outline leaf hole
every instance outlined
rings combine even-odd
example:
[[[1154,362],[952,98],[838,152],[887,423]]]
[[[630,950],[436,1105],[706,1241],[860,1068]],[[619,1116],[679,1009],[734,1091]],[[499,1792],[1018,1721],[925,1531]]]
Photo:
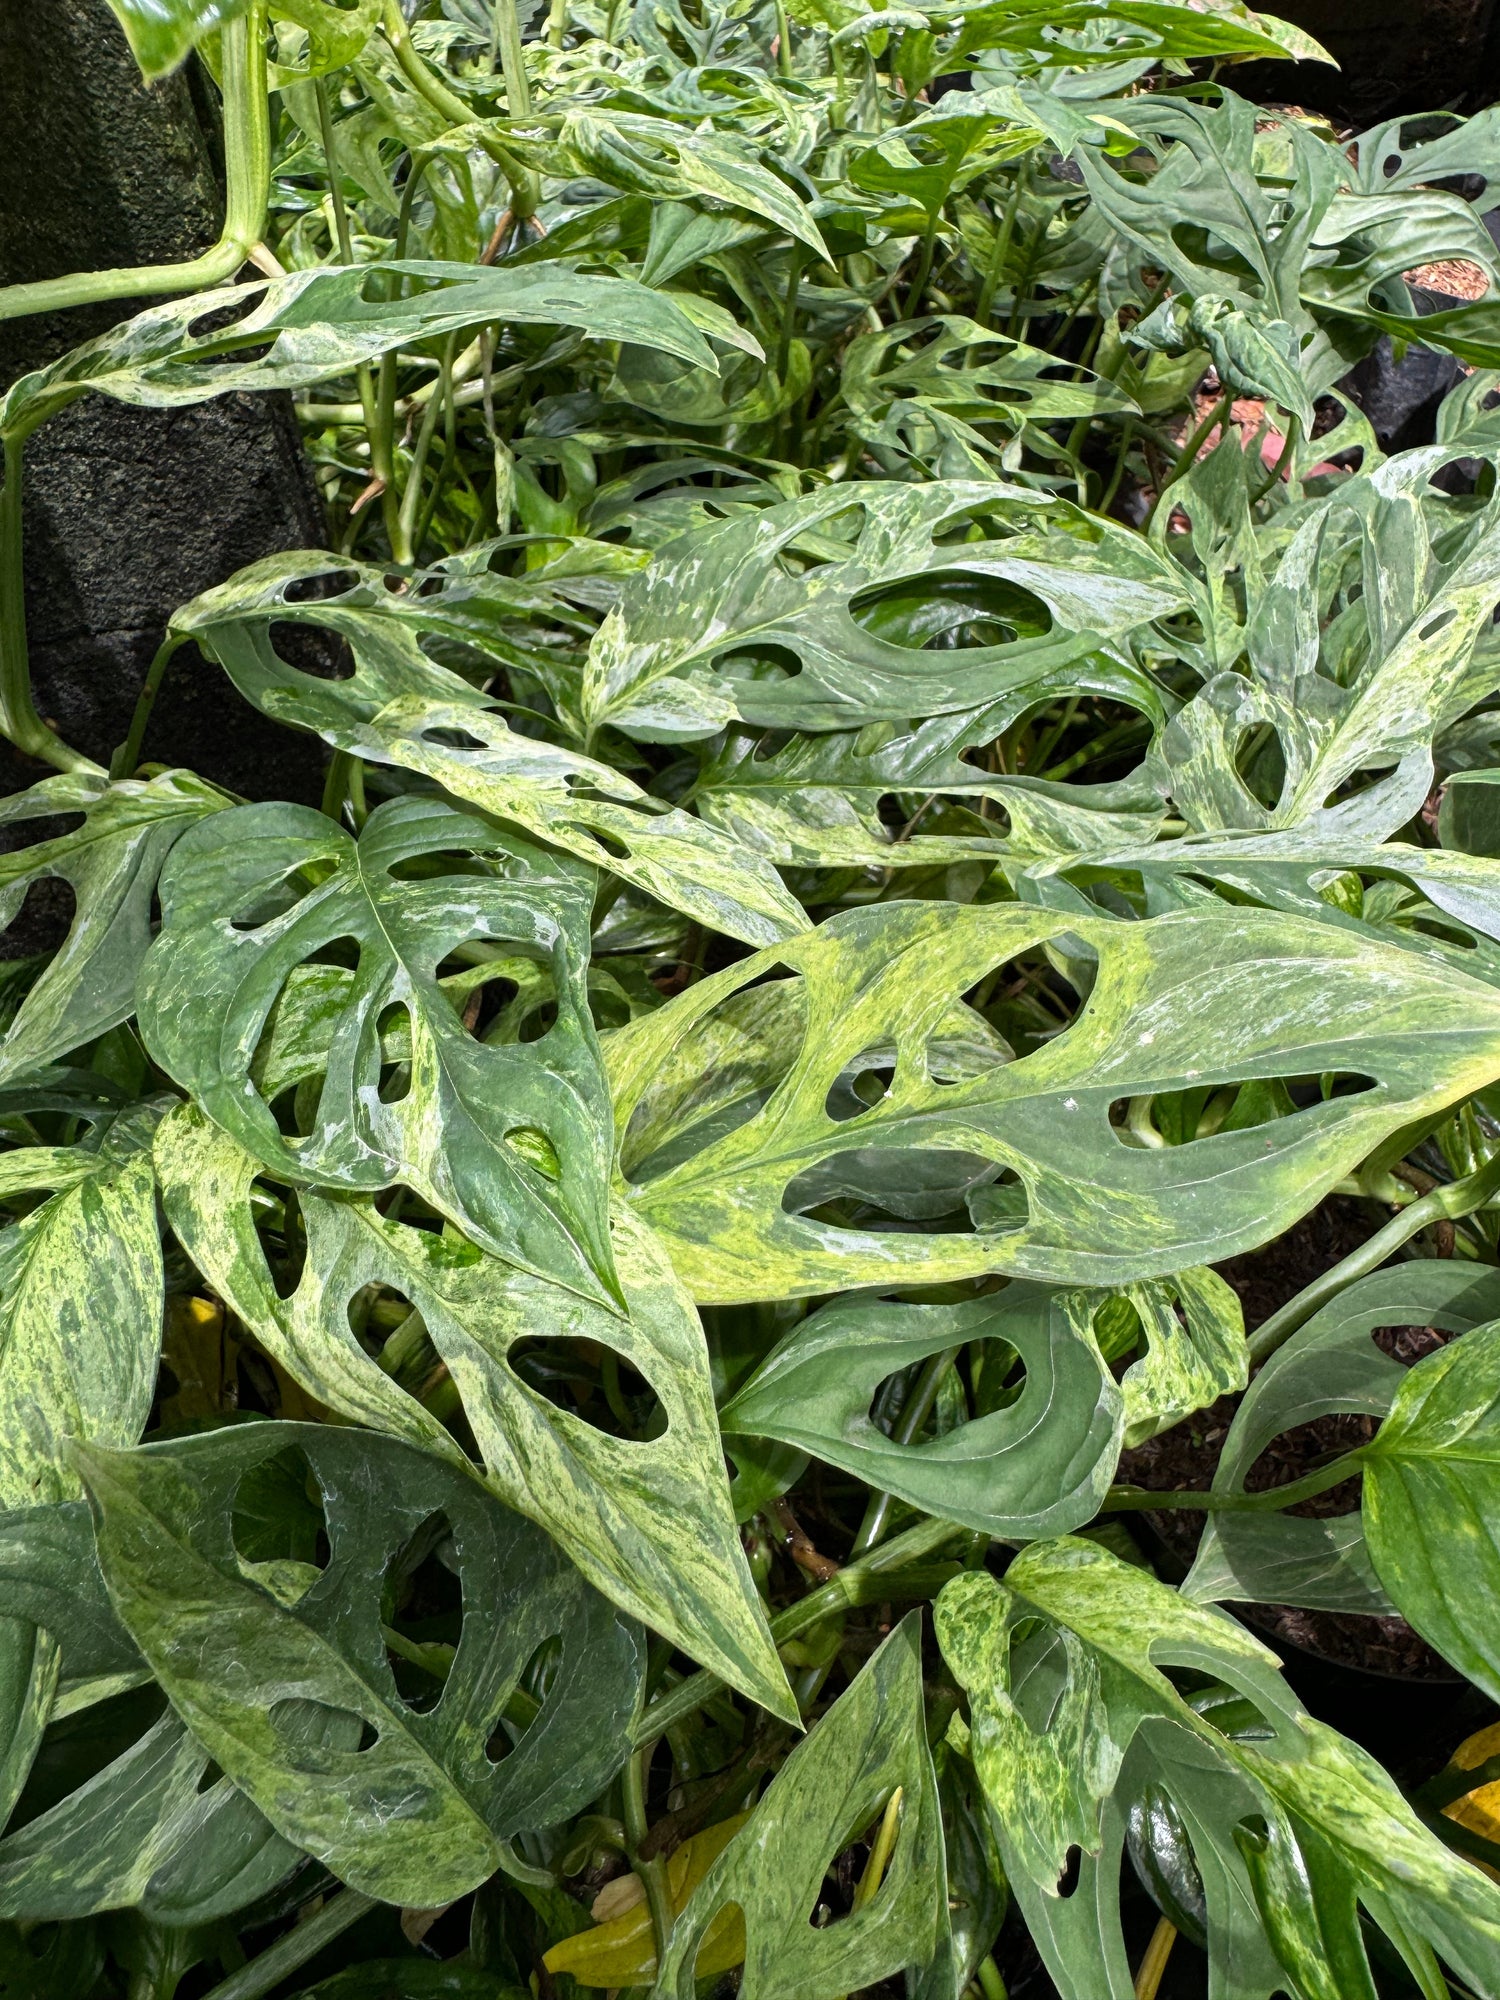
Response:
[[[1381,1088],[1376,1078],[1361,1072],[1328,1072],[1323,1074],[1224,1082],[1154,1095],[1113,1100],[1108,1116],[1117,1141],[1131,1147],[1180,1146],[1274,1124],[1302,1113],[1312,1113],[1331,1102],[1361,1097]]]
[[[895,1074],[897,1052],[893,1043],[873,1045],[847,1063],[829,1088],[824,1105],[825,1114],[833,1120],[842,1122],[862,1116],[879,1105],[888,1097]]]
[[[410,1010],[406,1002],[393,1002],[381,1010],[377,1023],[382,1059],[378,1095],[381,1103],[392,1106],[409,1098],[412,1086],[413,1023]]]
[[[1082,1863],[1082,1848],[1075,1843],[1069,1849],[1057,1881],[1057,1895],[1065,1900],[1073,1896],[1079,1886]]]
[[[387,1563],[382,1590],[381,1609],[388,1661],[401,1699],[409,1710],[425,1714],[442,1700],[448,1672],[462,1636],[463,1599],[451,1524],[446,1514],[439,1510],[425,1519]]]
[[[289,579],[282,587],[279,594],[283,602],[291,604],[310,602],[325,602],[348,594],[358,588],[361,578],[356,570],[335,568],[307,574]]]
[[[629,1442],[649,1442],[665,1434],[669,1424],[658,1390],[639,1364],[626,1354],[592,1338],[570,1335],[525,1335],[511,1344],[504,1360],[521,1383],[561,1411],[605,1435]]]
[[[505,1133],[505,1142],[531,1169],[552,1183],[560,1183],[562,1176],[562,1164],[553,1142],[546,1133],[535,1127],[514,1127]]]
[[[516,1750],[543,1710],[561,1659],[561,1643],[556,1635],[551,1635],[536,1646],[498,1714],[485,1745],[487,1759],[492,1765],[501,1763]]]
[[[325,1570],[331,1557],[323,1488],[304,1448],[291,1445],[247,1468],[236,1486],[230,1517],[231,1538],[241,1565],[264,1570],[267,1565],[294,1565]],[[295,1585],[297,1578],[291,1570],[258,1578],[278,1596],[277,1584]]]
[[[1016,1229],[1026,1222],[1030,1208],[1024,1183],[1011,1168],[979,1155],[946,1148],[865,1148],[839,1150],[793,1177],[782,1192],[782,1211],[834,1229],[900,1233],[958,1233]]]
[[[467,731],[455,727],[435,726],[419,731],[420,741],[437,747],[463,753],[471,753],[483,751],[488,747],[482,739]]]

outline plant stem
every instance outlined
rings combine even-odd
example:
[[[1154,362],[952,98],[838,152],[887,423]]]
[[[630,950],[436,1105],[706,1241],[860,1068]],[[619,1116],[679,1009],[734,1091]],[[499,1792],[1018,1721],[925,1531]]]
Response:
[[[142,685],[126,737],[112,757],[109,769],[112,779],[129,778],[139,763],[145,733],[168,663],[184,639],[169,633],[153,657]]]
[[[1135,2000],[1155,2000],[1178,1932],[1167,1918],[1163,1917],[1159,1921],[1146,1949],[1134,1982]]]
[[[833,1579],[788,1607],[770,1622],[770,1631],[779,1644],[797,1637],[828,1618],[891,1594],[888,1580],[898,1572],[914,1566],[966,1531],[953,1523],[929,1518],[847,1565]],[[722,1678],[705,1668],[673,1688],[650,1705],[636,1726],[633,1741],[646,1742],[672,1728],[712,1699],[723,1685]]]
[[[641,1745],[627,1761],[621,1778],[628,1857],[645,1890],[652,1921],[657,1964],[661,1964],[670,1942],[674,1926],[665,1863],[659,1856],[644,1858],[641,1851],[649,1829],[646,1811],[646,1782],[652,1757],[659,1741],[659,1736]]]
[[[1247,1342],[1251,1364],[1263,1362],[1327,1302],[1356,1280],[1375,1270],[1424,1228],[1436,1222],[1458,1220],[1484,1206],[1500,1189],[1500,1158],[1499,1154],[1469,1176],[1440,1188],[1410,1204],[1363,1245],[1315,1280],[1260,1326]]]
[[[1180,1509],[1213,1512],[1276,1512],[1320,1495],[1359,1473],[1364,1463],[1363,1449],[1356,1449],[1284,1486],[1251,1493],[1240,1491],[1183,1491],[1112,1485],[1100,1511],[1104,1513],[1148,1509]]]
[[[938,214],[932,214],[921,239],[921,248],[917,274],[908,292],[900,314],[902,320],[912,319],[922,298],[931,274],[934,259]]]
[[[98,770],[94,761],[68,747],[36,713],[31,686],[24,597],[22,483],[24,440],[22,434],[10,434],[4,439],[4,484],[0,491],[0,730],[24,755],[42,760],[61,771]]]
[[[532,104],[515,0],[496,0],[495,22],[498,32],[497,47],[506,88],[507,109],[511,119],[528,117],[532,111]]]
[[[941,1383],[960,1351],[954,1346],[930,1357],[892,1433],[893,1443],[910,1445],[930,1413]],[[851,1560],[856,1560],[878,1544],[884,1535],[893,1496],[887,1492],[873,1492],[851,1548]]]
[[[219,241],[197,258],[165,265],[115,268],[0,288],[0,321],[87,304],[184,293],[224,282],[234,276],[264,233],[270,178],[270,146],[263,0],[254,0],[239,18],[226,21],[221,31],[226,207]]]
[[[1162,504],[1168,492],[1191,468],[1196,461],[1200,449],[1214,428],[1226,423],[1233,401],[1233,390],[1225,390],[1219,400],[1192,431],[1181,449],[1153,503],[1145,524],[1146,532],[1150,535],[1158,519],[1167,522],[1170,512],[1162,514]]]
[[[988,327],[995,292],[1008,260],[1023,184],[1023,175],[1019,170],[1012,185],[974,313],[974,319],[981,327]]]
[[[376,1899],[346,1888],[335,1893],[318,1913],[295,1926],[254,1959],[210,1991],[205,2000],[259,2000],[377,1905]]]
[[[793,74],[789,19],[784,0],[775,0],[775,14],[777,26],[777,62],[779,75],[786,79]]]

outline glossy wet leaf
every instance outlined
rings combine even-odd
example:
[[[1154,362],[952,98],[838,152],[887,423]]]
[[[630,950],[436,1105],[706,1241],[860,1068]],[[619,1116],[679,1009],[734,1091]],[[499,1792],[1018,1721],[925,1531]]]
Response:
[[[245,11],[246,0],[109,0],[110,7],[120,24],[143,73],[150,79],[173,69],[188,56],[197,43]]]
[[[304,1196],[307,1266],[292,1296],[279,1299],[253,1226],[249,1194],[257,1163],[194,1112],[170,1119],[159,1141],[164,1198],[173,1225],[210,1281],[298,1381],[334,1410],[466,1465],[448,1431],[369,1357],[350,1327],[350,1304],[367,1284],[385,1283],[411,1301],[457,1388],[494,1491],[542,1525],[600,1590],[767,1706],[784,1713],[789,1697],[734,1527],[701,1328],[658,1243],[627,1210],[614,1220],[614,1255],[627,1311],[610,1311],[488,1256],[452,1231],[436,1234],[389,1221],[370,1202]],[[597,1343],[637,1368],[661,1401],[665,1432],[649,1439],[619,1438],[546,1398],[506,1358],[518,1339]]]
[[[93,1448],[77,1453],[96,1512],[101,1565],[118,1611],[192,1735],[283,1836],[315,1854],[349,1884],[394,1902],[431,1908],[465,1892],[496,1869],[501,1839],[566,1818],[605,1783],[617,1765],[640,1674],[639,1637],[590,1589],[546,1538],[459,1471],[400,1442],[352,1430],[276,1422],[117,1454]],[[389,1566],[424,1528],[462,1591],[462,1634],[434,1706],[413,1707],[397,1688],[382,1628],[382,1585]],[[294,1445],[302,1450],[321,1488],[329,1547],[327,1562],[276,1575],[238,1550],[233,1519],[240,1484]],[[503,1732],[502,1713],[537,1648],[555,1638],[561,1649],[539,1712],[514,1745]]]
[[[607,1040],[626,1189],[698,1299],[714,1301],[814,1294],[839,1286],[931,1282],[997,1270],[1070,1283],[1119,1284],[1223,1257],[1275,1235],[1388,1133],[1474,1088],[1500,1070],[1500,1011],[1490,989],[1373,942],[1272,913],[1211,906],[1137,924],[1003,906],[920,903],[843,912],[813,933],[712,976]],[[968,1014],[962,996],[1018,954],[1069,934],[1097,960],[1088,1007],[1044,1048],[1013,1063],[992,1052],[951,1071],[944,1046]],[[1352,1071],[1375,1082],[1284,1116],[1172,1145],[1135,1144],[1110,1122],[1111,1107],[1145,1094]],[[891,1080],[853,1115],[830,1096],[841,1079],[885,1067]],[[931,1183],[924,1212],[902,1208],[914,1172]],[[925,1218],[947,1226],[932,1234],[911,1228]]]
[[[1110,1874],[1122,1829],[1114,1800],[1127,1757],[1136,1746],[1189,1809],[1191,1837],[1213,1863],[1206,1875],[1210,1948],[1237,1994],[1267,1996],[1287,1980],[1314,2000],[1374,1993],[1358,1919],[1359,1902],[1394,1938],[1425,1940],[1481,1990],[1500,1974],[1500,1892],[1425,1829],[1392,1783],[1368,1755],[1299,1708],[1267,1649],[1219,1611],[1189,1605],[1166,1584],[1088,1543],[1067,1538],[1023,1551],[1001,1584],[980,1573],[947,1584],[935,1614],[943,1653],[970,1698],[974,1755],[1014,1890],[1034,1922],[1054,1976],[1072,1978],[1089,1965],[1098,1992],[1124,1996],[1132,1991]],[[1283,1971],[1259,1948],[1235,1977],[1235,1946],[1251,1910],[1259,1912]],[[1218,1701],[1183,1697],[1164,1670],[1180,1667],[1228,1686]],[[1058,1901],[1058,1881],[1072,1845],[1084,1850],[1083,1872],[1071,1899]],[[1247,1707],[1259,1721],[1253,1733],[1234,1726]]]
[[[0,804],[0,826],[16,826],[32,819],[82,815],[78,826],[0,856],[0,919],[13,923],[31,886],[50,879],[67,883],[75,900],[67,938],[23,999],[0,1042],[0,1082],[53,1061],[128,1018],[133,1010],[136,975],[151,939],[152,900],[163,862],[182,832],[228,803],[221,793],[186,772],[167,772],[146,782],[134,780],[112,783],[91,772],[53,776]]]
[[[586,869],[434,801],[412,798],[378,808],[357,843],[322,814],[289,805],[246,806],[216,817],[178,848],[161,884],[163,928],[142,975],[141,1030],[153,1055],[227,1131],[281,1178],[360,1191],[407,1182],[497,1254],[599,1299],[614,1294],[604,1208],[609,1112],[583,983],[594,882]],[[353,962],[310,1131],[285,1135],[250,1073],[270,1012],[299,968],[340,953]],[[553,978],[558,1017],[537,1043],[486,1045],[468,1031],[437,977],[450,954],[467,949],[480,958],[497,947],[546,965]],[[405,1064],[387,1065],[379,1037],[393,1015],[410,1039]]]
[[[736,1904],[743,1914],[746,1951],[739,1992],[750,2000],[831,2000],[907,1968],[925,1968],[946,1939],[947,1901],[939,1800],[923,1722],[919,1612],[904,1620],[802,1743],[792,1751],[744,1826],[711,1866],[678,1921],[656,1979],[659,1995],[691,2000],[696,1962],[722,1912]],[[881,1886],[867,1905],[818,1929],[810,1923],[827,1871],[848,1842],[868,1831],[900,1788],[899,1831]]]
[[[1123,1432],[1122,1398],[1095,1344],[1091,1323],[1098,1296],[1017,1283],[999,1294],[960,1305],[865,1304],[851,1299],[823,1308],[792,1332],[720,1414],[725,1432],[778,1438],[932,1514],[995,1535],[1028,1539],[1074,1528],[1094,1516],[1113,1475]],[[925,1442],[902,1444],[882,1432],[868,1414],[876,1390],[884,1379],[935,1354],[978,1343],[1004,1343],[1025,1371],[1013,1399]]]

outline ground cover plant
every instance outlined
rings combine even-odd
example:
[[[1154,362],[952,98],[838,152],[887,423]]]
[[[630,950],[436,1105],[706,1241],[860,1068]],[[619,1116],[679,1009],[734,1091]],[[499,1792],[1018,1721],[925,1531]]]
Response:
[[[228,195],[223,240],[194,263],[0,290],[4,316],[114,300],[125,318],[0,400],[0,725],[45,776],[0,806],[5,923],[44,885],[70,912],[56,949],[5,963],[0,1048],[0,1990],[19,1996],[643,1996],[1388,2000],[1500,1993],[1500,409],[1500,115],[1398,120],[1361,134],[1235,94],[1240,62],[1317,48],[1233,0],[901,0],[520,0],[112,0],[146,74],[200,61],[222,90]],[[80,396],[160,406],[291,390],[327,511],[327,548],[264,560],[178,610],[108,771],[62,742],[31,698],[20,573],[25,440]],[[155,692],[183,646],[266,715],[329,746],[323,804],[243,800],[150,758]],[[1273,1630],[1383,1634],[1419,1678],[1385,1685],[1386,1765],[1364,1745],[1352,1696],[1324,1702]],[[1454,358],[1430,442],[1384,451],[1350,373],[1419,345]],[[1247,1271],[1294,1275],[1246,1330]],[[1343,1234],[1313,1269],[1296,1246],[1332,1217]]]

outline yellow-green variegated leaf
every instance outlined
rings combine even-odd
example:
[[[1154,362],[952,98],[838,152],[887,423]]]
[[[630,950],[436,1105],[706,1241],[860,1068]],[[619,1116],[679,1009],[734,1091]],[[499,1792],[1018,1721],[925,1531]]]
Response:
[[[144,966],[138,1006],[142,1034],[155,1058],[227,1132],[285,1180],[369,1192],[404,1180],[496,1254],[602,1300],[614,1296],[605,1209],[610,1114],[585,987],[594,882],[590,871],[434,800],[411,797],[377,808],[356,843],[326,815],[287,804],[248,805],[214,817],[179,844],[161,881],[162,931]],[[352,973],[326,1056],[326,1073],[308,1131],[286,1135],[251,1075],[273,1009],[299,969],[333,952]],[[486,1045],[468,1029],[437,975],[451,952],[476,947],[534,959],[553,975],[557,1019],[538,1041]],[[407,1035],[406,1061],[389,1063],[381,1040],[399,1026]]]
[[[607,1038],[625,1189],[698,1299],[719,1302],[808,1295],[854,1285],[927,1283],[997,1270],[1059,1282],[1117,1285],[1218,1260],[1276,1236],[1390,1133],[1478,1088],[1500,1071],[1500,1001],[1493,989],[1393,947],[1279,914],[1211,905],[1137,923],[1023,907],[903,902],[843,912],[809,934],[715,974]],[[989,975],[1046,946],[1065,953],[1092,991],[1075,1019],[1037,1052],[1010,1062],[962,999]],[[1133,1100],[1309,1078],[1317,1099],[1278,1117],[1274,1090],[1252,1091],[1225,1128],[1176,1146],[1139,1139],[1124,1114]],[[867,1072],[890,1079],[872,1099],[843,1087]]]
[[[380,279],[367,266],[317,267],[157,304],[15,383],[0,400],[0,434],[24,435],[60,408],[93,390],[139,406],[179,406],[228,393],[309,387],[406,344],[500,320],[519,326],[571,326],[603,340],[622,340],[671,353],[714,374],[717,368],[713,348],[671,295],[623,278],[579,273],[559,260],[521,268],[415,260],[383,263]],[[385,274],[401,275],[406,296],[392,298]],[[226,327],[220,315],[237,314]]]
[[[72,1498],[81,1491],[63,1450],[64,1439],[84,1438],[111,1445],[134,1444],[150,1414],[161,1336],[163,1277],[151,1143],[160,1103],[140,1105],[106,1127],[97,1148],[26,1147],[0,1157],[0,1197],[53,1191],[0,1233],[0,1507],[15,1509]]]
[[[94,1508],[100,1562],[116,1611],[195,1739],[286,1839],[314,1854],[346,1882],[390,1903],[436,1907],[475,1887],[502,1863],[502,1840],[567,1819],[609,1782],[621,1759],[642,1670],[640,1637],[584,1581],[546,1537],[459,1470],[405,1444],[346,1427],[278,1422],[242,1426],[127,1452],[80,1446],[75,1451]],[[387,1650],[385,1595],[424,1532],[432,1535],[462,1590],[463,1632],[435,1705],[404,1699]],[[325,1562],[263,1559],[249,1550],[235,1504],[243,1488],[292,1452],[301,1452],[320,1499],[329,1550]],[[524,1732],[506,1726],[506,1709],[539,1645],[558,1641],[556,1669]]]
[[[582,711],[591,730],[611,725],[649,742],[709,738],[735,717],[776,728],[829,730],[990,708],[1007,694],[1054,689],[1059,675],[1187,599],[1180,575],[1139,537],[1092,518],[1086,523],[1056,502],[1039,526],[1037,497],[1001,483],[865,481],[687,530],[659,548],[651,565],[630,578],[592,645],[583,680]],[[975,620],[997,622],[1017,635],[996,645],[936,647],[933,638]],[[733,655],[765,663],[760,673],[727,671]],[[1001,530],[966,542],[957,531],[967,524]]]
[[[369,1356],[350,1327],[350,1306],[366,1285],[385,1284],[411,1301],[459,1392],[492,1490],[545,1528],[598,1589],[765,1706],[789,1715],[790,1696],[738,1538],[715,1416],[707,1353],[696,1313],[652,1234],[626,1209],[614,1219],[614,1260],[626,1307],[624,1316],[499,1261],[450,1230],[440,1235],[389,1220],[368,1200],[302,1196],[308,1255],[300,1282],[289,1298],[279,1298],[254,1227],[249,1195],[257,1163],[190,1107],[168,1118],[157,1141],[164,1203],[175,1230],[204,1274],[274,1356],[309,1392],[350,1419],[398,1435],[469,1469],[450,1433]],[[539,1394],[507,1361],[510,1347],[534,1338],[595,1343],[618,1353],[654,1387],[666,1421],[662,1435],[640,1440],[615,1438]]]
[[[795,1746],[751,1816],[714,1861],[675,1925],[653,1989],[664,2000],[693,2000],[698,1953],[721,1910],[736,1904],[744,1915],[745,1954],[739,1990],[744,2000],[836,2000],[908,1968],[924,1968],[942,1956],[948,1941],[947,1879],[937,1785],[928,1746],[921,1671],[920,1612],[905,1618],[802,1743]],[[878,1894],[846,1917],[821,1929],[812,1922],[825,1875],[844,1848],[891,1810],[894,1797],[895,1837]]]
[[[655,799],[627,776],[581,751],[511,729],[482,693],[429,657],[418,641],[423,633],[481,651],[501,666],[546,662],[557,628],[576,624],[563,579],[552,591],[534,582],[440,571],[424,574],[420,593],[402,594],[386,589],[382,571],[304,555],[256,564],[177,612],[172,631],[195,641],[222,664],[242,693],[272,719],[319,733],[326,741],[374,763],[415,771],[467,802],[550,845],[607,870],[705,925],[758,946],[805,928],[806,918],[764,853],[705,821]],[[273,644],[273,626],[295,622],[331,632],[347,647],[355,671],[334,682],[287,663]],[[334,597],[310,598],[294,587],[341,571],[348,587]]]
[[[1208,1949],[1237,2000],[1265,2000],[1285,1987],[1312,2000],[1374,2000],[1359,1905],[1397,1942],[1446,1959],[1478,1991],[1493,1991],[1500,1976],[1500,1890],[1430,1833],[1383,1770],[1361,1749],[1304,1712],[1278,1673],[1276,1657],[1226,1614],[1192,1603],[1148,1573],[1088,1542],[1064,1538],[1025,1549],[1000,1583],[982,1571],[953,1579],[937,1601],[939,1645],[970,1702],[971,1748],[1010,1880],[1053,1976],[1064,1990],[1126,2000],[1132,1990],[1119,1922],[1119,1861],[1125,1800],[1150,1788],[1171,1801],[1206,1889]],[[1072,1847],[1083,1856],[1074,1893],[1062,1899],[1059,1882]],[[1185,1669],[1199,1693],[1183,1695],[1167,1670]]]

